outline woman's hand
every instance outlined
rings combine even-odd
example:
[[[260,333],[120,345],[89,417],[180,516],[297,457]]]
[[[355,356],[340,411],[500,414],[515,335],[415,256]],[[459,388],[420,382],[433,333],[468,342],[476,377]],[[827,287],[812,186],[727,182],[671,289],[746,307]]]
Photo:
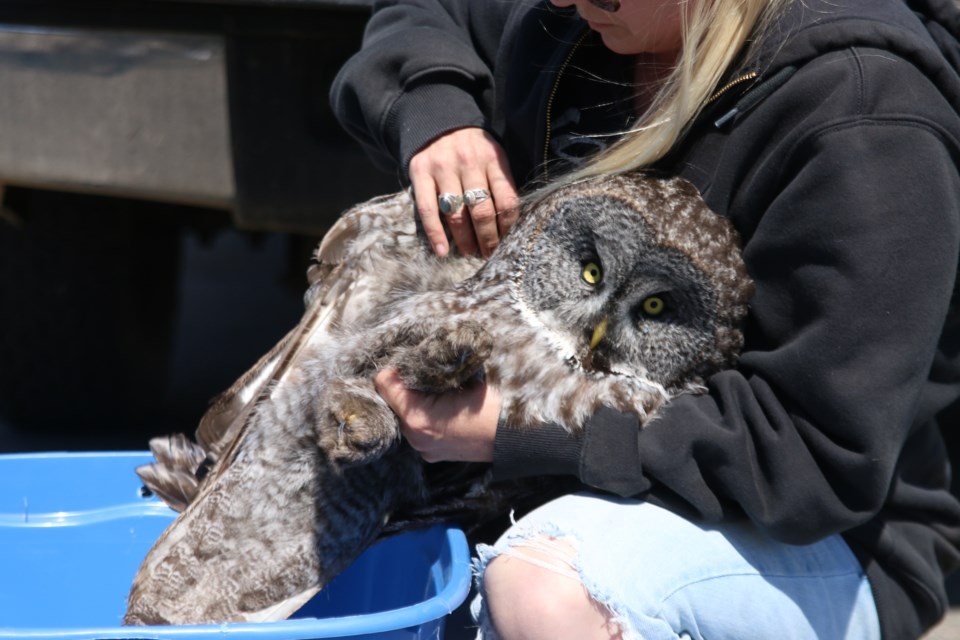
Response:
[[[412,391],[405,386],[396,370],[388,369],[376,374],[375,387],[399,417],[403,435],[412,447],[428,462],[451,461],[489,462],[493,459],[494,440],[502,401],[496,388],[479,383],[461,391],[435,395]]]
[[[498,245],[500,237],[516,222],[518,199],[504,151],[491,135],[479,128],[471,127],[452,131],[436,139],[411,158],[409,175],[415,196],[416,205],[428,239],[437,256],[444,256],[450,251],[440,216],[444,217],[456,246],[463,255],[472,255],[478,251],[487,258]],[[447,193],[462,197],[467,190],[485,190],[490,197],[470,207],[462,204],[448,214],[440,214],[438,196]]]

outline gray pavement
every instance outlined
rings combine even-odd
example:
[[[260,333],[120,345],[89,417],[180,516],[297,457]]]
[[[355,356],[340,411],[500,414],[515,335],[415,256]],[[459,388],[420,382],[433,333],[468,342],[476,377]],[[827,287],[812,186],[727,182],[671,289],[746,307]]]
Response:
[[[947,590],[952,606],[942,621],[925,635],[922,640],[960,640],[960,574],[954,574],[947,581]]]
[[[941,623],[924,636],[923,640],[960,640],[960,607],[954,607],[941,622]]]

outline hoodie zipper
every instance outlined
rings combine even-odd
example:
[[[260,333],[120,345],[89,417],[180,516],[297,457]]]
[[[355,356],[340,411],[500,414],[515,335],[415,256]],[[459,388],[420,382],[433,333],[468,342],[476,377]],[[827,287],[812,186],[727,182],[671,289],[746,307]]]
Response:
[[[549,150],[549,146],[551,141],[552,113],[553,104],[563,75],[568,67],[577,51],[585,40],[589,35],[590,31],[586,30],[575,43],[559,68],[555,81],[547,100],[545,111],[545,139],[543,149],[543,172],[545,181],[549,179],[549,170],[548,166]]]
[[[722,97],[731,90],[744,83],[754,80],[759,77],[759,73],[756,71],[750,71],[734,78],[719,89],[710,96],[705,105],[708,106],[719,100]]]
[[[793,76],[797,69],[794,65],[787,65],[741,94],[739,98],[733,107],[714,121],[714,128],[721,129],[732,122],[739,116],[751,110],[777,90]],[[717,100],[733,88],[746,82],[759,79],[759,72],[751,71],[736,78],[727,84],[713,95],[707,105]]]

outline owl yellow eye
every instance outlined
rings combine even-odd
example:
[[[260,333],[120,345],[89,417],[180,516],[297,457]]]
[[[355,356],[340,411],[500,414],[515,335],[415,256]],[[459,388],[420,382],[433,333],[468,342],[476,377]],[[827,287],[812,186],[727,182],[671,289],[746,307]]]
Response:
[[[666,306],[664,299],[658,296],[650,296],[643,301],[642,308],[644,313],[649,316],[658,316],[665,310]]]
[[[583,280],[589,284],[594,285],[599,284],[602,280],[603,275],[601,267],[597,263],[591,262],[583,264],[582,276]]]

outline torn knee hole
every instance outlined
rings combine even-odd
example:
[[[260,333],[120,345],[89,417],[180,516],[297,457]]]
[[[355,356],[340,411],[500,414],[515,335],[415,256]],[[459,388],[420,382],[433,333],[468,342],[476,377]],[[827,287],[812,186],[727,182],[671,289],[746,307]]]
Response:
[[[540,535],[517,541],[502,552],[502,556],[518,559],[531,564],[579,582],[580,578],[577,561],[577,551],[574,538],[558,537]]]
[[[508,547],[500,549],[499,554],[488,562],[483,574],[484,596],[494,625],[502,635],[506,629],[515,629],[529,622],[543,632],[546,621],[571,629],[589,628],[598,631],[598,635],[588,634],[590,638],[599,637],[614,639],[621,638],[620,628],[612,611],[597,600],[584,583],[580,572],[578,543],[576,538],[541,534],[512,541]],[[558,575],[569,580],[556,581]]]

